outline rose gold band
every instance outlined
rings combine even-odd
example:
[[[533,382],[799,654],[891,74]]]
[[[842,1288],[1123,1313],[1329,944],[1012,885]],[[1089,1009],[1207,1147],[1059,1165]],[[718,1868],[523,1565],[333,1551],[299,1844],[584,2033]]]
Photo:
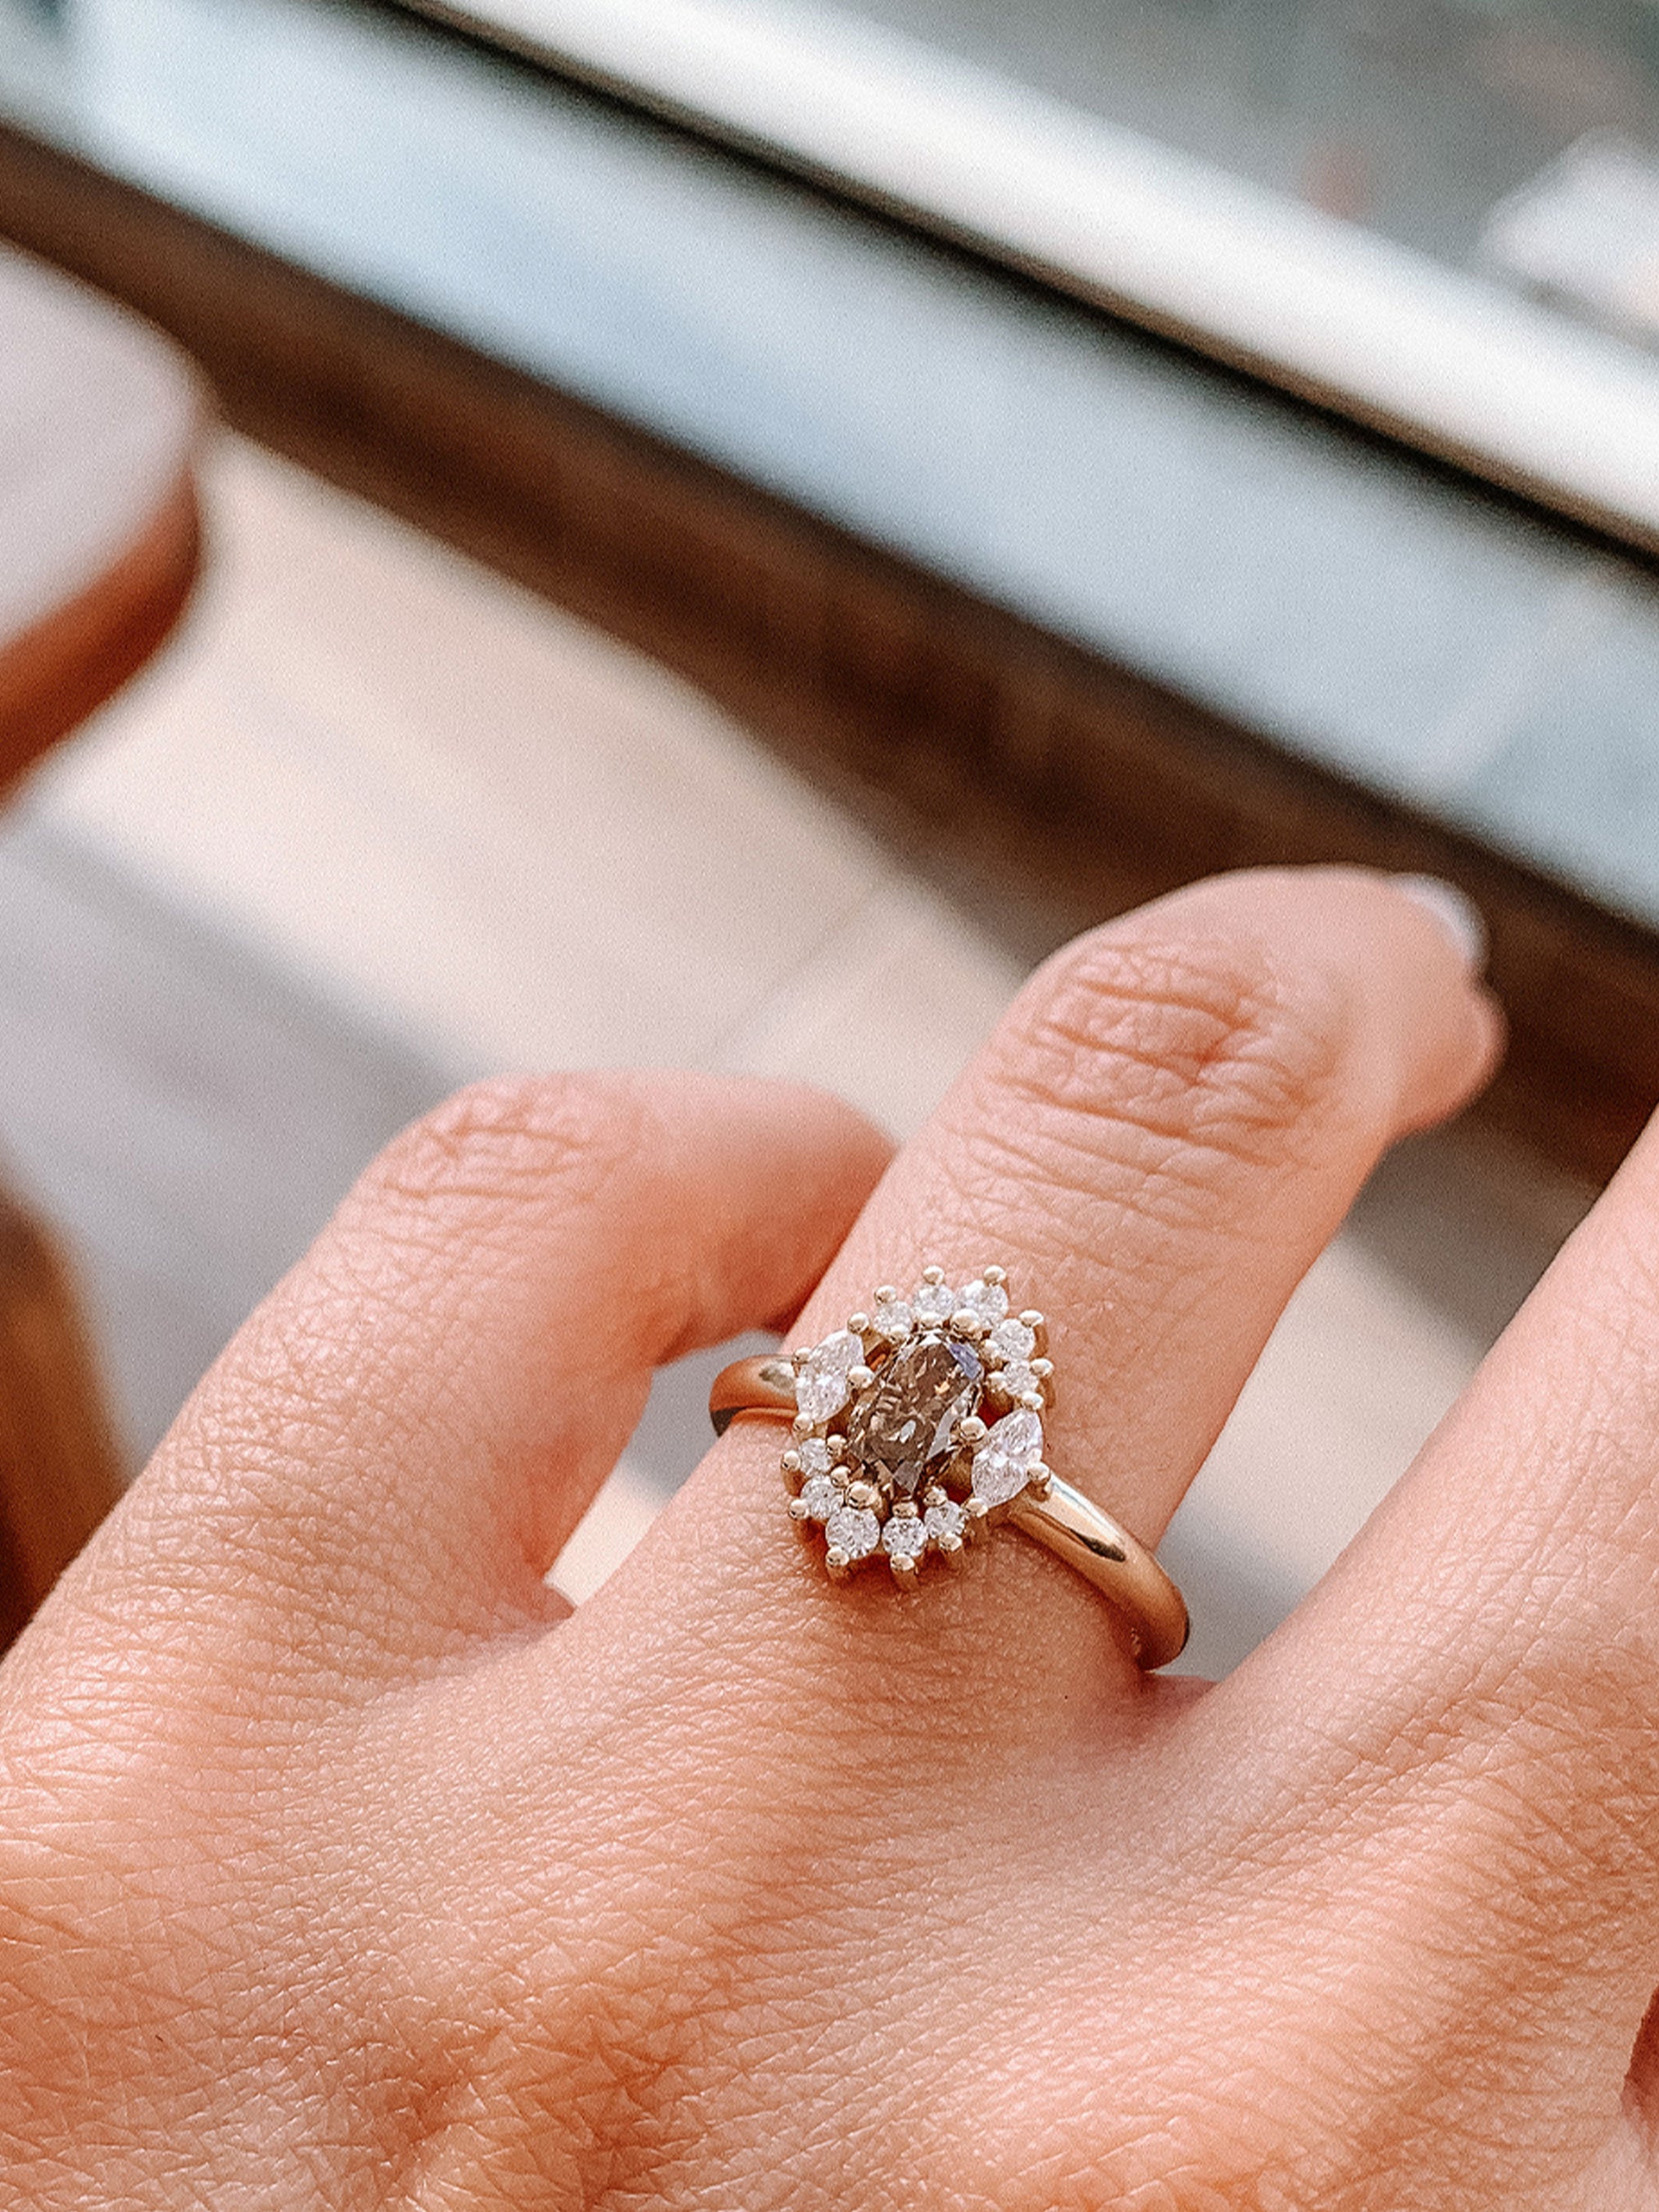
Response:
[[[1024,1494],[1007,1509],[1010,1520],[1077,1570],[1126,1617],[1133,1633],[1137,1663],[1148,1672],[1168,1664],[1181,1654],[1189,1634],[1189,1618],[1182,1594],[1148,1548],[1082,1493],[1057,1477],[1050,1478],[1044,1495]],[[789,1420],[796,1414],[796,1374],[787,1353],[749,1358],[732,1364],[718,1375],[710,1393],[709,1413],[717,1435],[742,1415]]]
[[[795,1370],[786,1352],[744,1358],[728,1365],[715,1378],[709,1396],[709,1414],[716,1436],[722,1436],[737,1416],[747,1413],[793,1420],[797,1407]]]

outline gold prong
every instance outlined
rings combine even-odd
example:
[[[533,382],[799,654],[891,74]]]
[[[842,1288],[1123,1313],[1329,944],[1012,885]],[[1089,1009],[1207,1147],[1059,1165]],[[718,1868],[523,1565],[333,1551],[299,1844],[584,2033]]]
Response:
[[[1023,1311],[1018,1317],[1023,1323],[1035,1332],[1043,1328],[1045,1324],[1045,1316],[1039,1310],[1030,1309]]]
[[[804,1414],[797,1414],[792,1423],[792,1433],[799,1439],[804,1439],[811,1435],[814,1425],[809,1417]]]
[[[848,1555],[839,1547],[831,1546],[825,1553],[824,1562],[826,1569],[831,1578],[837,1581],[844,1580],[850,1572],[852,1564]]]
[[[799,1497],[793,1497],[790,1501],[787,1510],[792,1519],[798,1522],[805,1522],[811,1517],[803,1499]]]
[[[799,1473],[802,1464],[801,1456],[798,1449],[792,1447],[782,1454],[781,1464],[785,1475]]]
[[[963,1338],[976,1341],[988,1334],[988,1326],[982,1318],[969,1310],[965,1308],[951,1315],[950,1326],[953,1333]]]
[[[918,1576],[918,1564],[914,1559],[902,1559],[889,1555],[889,1564],[895,1582],[902,1587],[912,1588],[915,1585]]]
[[[1005,1285],[1007,1279],[1006,1270],[998,1266],[990,1266],[981,1269],[981,1279],[989,1285],[995,1286]]]
[[[850,1485],[847,1493],[848,1502],[854,1506],[866,1510],[874,1510],[879,1501],[880,1494],[878,1486],[861,1480]]]
[[[977,1416],[970,1415],[963,1419],[957,1425],[957,1434],[962,1443],[971,1447],[981,1443],[988,1431],[986,1423]]]
[[[1052,1470],[1040,1461],[1030,1469],[1028,1474],[1028,1486],[1035,1497],[1042,1498],[1047,1496],[1053,1480]]]
[[[853,1366],[848,1371],[847,1380],[849,1389],[855,1394],[869,1389],[875,1380],[874,1373],[868,1366],[860,1364]]]
[[[896,1303],[898,1297],[898,1291],[893,1285],[884,1284],[878,1287],[875,1295],[876,1303],[878,1306]]]
[[[943,1267],[936,1265],[927,1267],[922,1272],[922,1281],[931,1286],[938,1286],[945,1281],[945,1273]]]
[[[1040,1380],[1047,1380],[1054,1374],[1054,1362],[1045,1358],[1035,1358],[1029,1363],[1032,1372]]]
[[[861,1337],[869,1332],[872,1325],[870,1315],[861,1310],[849,1316],[847,1326],[850,1334]]]
[[[1044,1410],[1045,1400],[1041,1389],[1023,1393],[1018,1401],[1018,1404],[1022,1408],[1039,1413]]]
[[[798,1375],[803,1370],[810,1356],[810,1348],[806,1349],[796,1349],[788,1355],[789,1363]]]
[[[934,1539],[935,1549],[953,1571],[959,1571],[963,1563],[964,1556],[964,1546],[962,1537],[949,1534]]]

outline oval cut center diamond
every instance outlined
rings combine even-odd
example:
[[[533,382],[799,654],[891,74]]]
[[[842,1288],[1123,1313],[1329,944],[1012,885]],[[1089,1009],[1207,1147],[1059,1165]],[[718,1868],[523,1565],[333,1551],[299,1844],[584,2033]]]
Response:
[[[970,1345],[932,1333],[912,1340],[884,1364],[875,1382],[857,1401],[847,1429],[849,1449],[868,1475],[894,1496],[913,1497],[927,1475],[948,1457],[954,1448],[958,1423],[975,1410],[983,1380],[982,1363]]]

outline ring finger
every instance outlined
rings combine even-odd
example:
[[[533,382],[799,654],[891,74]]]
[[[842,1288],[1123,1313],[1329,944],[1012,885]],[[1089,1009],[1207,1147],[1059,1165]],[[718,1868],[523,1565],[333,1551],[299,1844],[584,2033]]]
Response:
[[[989,1261],[1006,1267],[1013,1306],[1047,1313],[1055,1395],[1044,1452],[1050,1465],[1148,1543],[1155,1543],[1214,1439],[1292,1289],[1334,1231],[1378,1156],[1397,1136],[1455,1110],[1491,1070],[1501,1026],[1465,945],[1423,898],[1389,879],[1351,870],[1236,875],[1178,895],[1080,940],[1038,973],[930,1124],[890,1169],[798,1325],[794,1342],[816,1342],[890,1281],[908,1288],[929,1261],[964,1282]],[[1082,1580],[1022,1538],[1002,1536],[953,1592],[933,1587],[925,1661],[875,1566],[833,1600],[814,1587],[822,1564],[789,1547],[774,1475],[781,1440],[773,1425],[739,1421],[701,1470],[636,1571],[673,1577],[676,1560],[695,1560],[726,1656],[826,1635],[833,1664],[854,1658],[848,1634],[899,1637],[904,1679],[915,1688],[919,1662],[1018,1697],[1029,1734],[1042,1707],[1061,1716],[1088,1678],[1133,1680],[1122,1629]],[[743,1532],[718,1561],[676,1537],[689,1523]]]

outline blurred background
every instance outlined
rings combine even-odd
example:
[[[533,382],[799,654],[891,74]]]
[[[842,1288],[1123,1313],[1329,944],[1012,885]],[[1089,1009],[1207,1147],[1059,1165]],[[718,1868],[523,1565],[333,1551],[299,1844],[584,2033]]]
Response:
[[[494,0],[441,9],[332,0],[0,0],[0,1584],[13,1626],[227,1339],[387,1136],[461,1080],[496,1069],[651,1062],[807,1076],[909,1133],[1038,958],[1079,927],[1218,866],[1336,858],[1447,876],[1480,903],[1516,1037],[1504,1076],[1459,1127],[1396,1152],[1299,1296],[1164,1549],[1193,1596],[1199,1670],[1231,1665],[1308,1587],[1409,1461],[1659,1097],[1659,9],[1645,0],[1551,9],[1499,0],[1042,0],[1012,15],[972,0],[874,0],[854,9],[744,0]],[[559,1573],[578,1595],[609,1571],[703,1449],[706,1386],[724,1351],[674,1370]]]

